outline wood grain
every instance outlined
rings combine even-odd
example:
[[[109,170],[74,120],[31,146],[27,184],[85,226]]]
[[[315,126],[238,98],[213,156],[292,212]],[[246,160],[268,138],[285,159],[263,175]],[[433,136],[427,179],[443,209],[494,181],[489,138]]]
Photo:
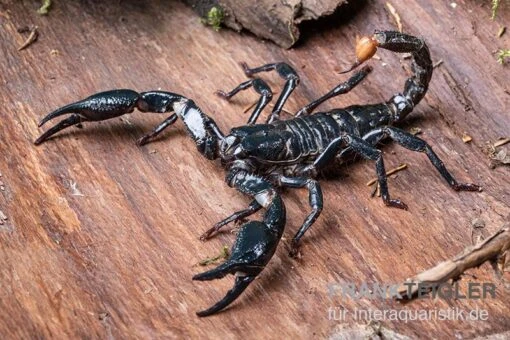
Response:
[[[496,300],[418,300],[404,306],[388,300],[354,300],[328,294],[330,285],[348,282],[399,282],[454,255],[471,244],[472,219],[484,219],[486,236],[500,228],[510,215],[509,167],[489,168],[484,143],[510,134],[509,68],[496,63],[494,50],[510,45],[509,34],[496,38],[498,27],[510,19],[509,9],[502,8],[495,22],[489,19],[490,9],[486,1],[459,1],[455,9],[446,1],[391,2],[401,17],[405,31],[425,37],[435,61],[444,61],[435,71],[429,91],[404,128],[419,126],[427,140],[459,180],[483,185],[483,193],[457,193],[449,189],[422,154],[411,153],[388,142],[383,148],[388,169],[405,162],[410,167],[389,180],[390,191],[410,206],[409,212],[386,208],[378,198],[371,198],[366,182],[374,176],[374,164],[361,161],[342,169],[337,177],[322,182],[326,209],[304,240],[301,260],[290,259],[284,241],[269,266],[247,292],[225,312],[202,320],[194,312],[212,304],[231,287],[232,278],[208,283],[191,282],[192,275],[204,269],[195,265],[233,242],[235,236],[227,232],[203,244],[197,237],[217,221],[248,204],[249,200],[226,186],[220,165],[202,158],[180,124],[146,147],[136,147],[135,140],[163,119],[161,115],[140,113],[63,132],[38,148],[31,143],[42,131],[36,121],[53,109],[96,92],[114,88],[130,88],[141,91],[160,88],[188,95],[225,130],[244,123],[249,115],[240,112],[257,97],[245,92],[229,104],[213,96],[216,89],[230,89],[245,79],[237,62],[244,61],[254,66],[273,61],[288,61],[301,72],[301,84],[286,107],[292,112],[346,78],[334,73],[352,62],[355,36],[394,27],[383,1],[363,1],[341,21],[338,17],[304,26],[301,45],[287,51],[249,35],[204,27],[190,9],[178,2],[158,0],[140,2],[58,1],[46,18],[35,14],[39,2],[6,0],[0,3],[0,103],[0,171],[4,189],[0,193],[0,210],[8,217],[0,227],[0,332],[6,338],[304,338],[340,336],[367,324],[366,320],[328,320],[329,307],[387,309],[487,309],[489,321],[382,321],[382,327],[411,337],[472,337],[509,331],[510,293],[498,282]],[[406,60],[382,51],[368,80],[351,93],[323,105],[321,109],[383,101],[404,86]],[[288,213],[287,240],[295,233],[308,209],[306,191],[288,191],[285,196]],[[23,51],[16,51],[26,37],[16,32],[20,26],[38,25],[39,40]],[[486,264],[464,280],[476,282],[497,282]],[[274,74],[265,77],[276,90],[282,83]],[[461,142],[464,132],[474,138],[470,144]]]

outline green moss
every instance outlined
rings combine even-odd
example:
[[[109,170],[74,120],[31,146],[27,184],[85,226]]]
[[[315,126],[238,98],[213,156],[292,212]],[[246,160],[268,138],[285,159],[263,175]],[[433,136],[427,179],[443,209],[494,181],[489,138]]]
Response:
[[[502,49],[498,51],[497,55],[497,59],[500,64],[502,64],[505,62],[505,58],[510,58],[510,49]]]
[[[219,31],[224,18],[224,13],[222,8],[218,6],[213,6],[208,12],[206,16],[206,17],[201,20],[204,24],[211,26],[214,30]]]
[[[37,11],[38,14],[43,15],[47,15],[52,3],[51,0],[43,0],[42,5]]]
[[[221,260],[224,260],[228,258],[230,254],[228,246],[224,246],[221,251],[220,254],[214,257],[208,258],[203,260],[198,263],[201,266],[205,266],[216,263]]]
[[[500,4],[500,0],[490,0],[492,1],[492,5],[491,10],[492,10],[491,19],[494,20],[496,16],[498,8]]]

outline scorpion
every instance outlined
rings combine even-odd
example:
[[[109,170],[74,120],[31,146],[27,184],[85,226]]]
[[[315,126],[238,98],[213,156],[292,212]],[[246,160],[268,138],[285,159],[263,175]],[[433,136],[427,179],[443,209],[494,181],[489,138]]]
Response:
[[[321,170],[335,159],[345,159],[350,153],[375,162],[375,169],[382,199],[385,205],[407,210],[405,202],[390,197],[382,152],[375,147],[382,139],[389,138],[407,149],[424,153],[453,190],[480,191],[480,185],[458,183],[426,141],[392,125],[399,123],[407,116],[426,94],[433,70],[429,49],[423,39],[396,31],[376,31],[373,35],[360,39],[356,46],[356,62],[345,73],[355,69],[373,56],[378,48],[411,55],[412,76],[407,79],[402,93],[397,93],[386,102],[364,105],[357,105],[311,114],[317,106],[335,96],[349,92],[371,72],[372,68],[365,66],[327,93],[300,109],[292,119],[281,120],[280,115],[285,103],[300,81],[298,74],[291,66],[283,62],[273,63],[254,68],[241,64],[247,77],[251,78],[229,92],[217,91],[218,95],[228,100],[242,90],[253,88],[260,96],[246,125],[232,128],[226,136],[213,120],[198,107],[193,100],[179,94],[162,91],[137,92],[129,89],[121,89],[102,92],[55,110],[40,121],[39,127],[52,119],[65,114],[72,114],[45,132],[34,142],[37,146],[62,129],[89,121],[101,121],[133,112],[135,108],[142,112],[161,113],[171,112],[170,116],[137,141],[140,146],[148,143],[179,119],[183,121],[189,135],[195,142],[199,153],[211,160],[219,160],[226,171],[226,184],[253,198],[247,209],[238,211],[216,224],[201,236],[202,241],[208,239],[230,222],[242,222],[227,260],[215,268],[194,276],[193,280],[207,280],[220,279],[231,273],[235,276],[234,285],[223,298],[209,308],[196,313],[200,317],[212,315],[224,309],[239,297],[271,260],[282,237],[286,223],[286,211],[280,188],[307,188],[309,195],[310,212],[291,241],[291,255],[295,255],[302,237],[317,219],[323,209],[323,196],[317,177]],[[257,122],[260,114],[273,97],[272,91],[265,81],[252,75],[275,70],[286,82],[265,124]],[[263,208],[265,212],[261,221],[244,219]]]

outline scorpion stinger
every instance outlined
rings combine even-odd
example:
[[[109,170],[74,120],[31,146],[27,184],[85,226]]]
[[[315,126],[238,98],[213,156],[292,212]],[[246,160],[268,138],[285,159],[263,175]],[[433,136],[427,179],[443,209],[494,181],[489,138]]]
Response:
[[[378,42],[374,37],[362,37],[358,42],[356,46],[356,60],[351,67],[345,70],[337,73],[341,74],[347,73],[358,67],[360,65],[374,56],[377,50]]]

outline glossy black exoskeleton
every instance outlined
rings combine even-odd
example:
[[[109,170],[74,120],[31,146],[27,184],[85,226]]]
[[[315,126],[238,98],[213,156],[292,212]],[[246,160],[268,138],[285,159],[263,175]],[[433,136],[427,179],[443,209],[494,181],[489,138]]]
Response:
[[[58,123],[40,136],[34,143],[39,145],[61,129],[84,122],[104,120],[132,112],[135,108],[143,112],[173,113],[151,132],[137,141],[141,145],[145,144],[179,119],[183,122],[201,154],[211,160],[220,159],[227,172],[226,179],[228,185],[253,198],[248,208],[235,213],[217,224],[202,235],[201,239],[206,240],[228,223],[241,220],[263,208],[266,212],[262,221],[250,221],[241,226],[229,258],[216,268],[195,276],[193,280],[213,280],[233,273],[236,277],[234,286],[224,298],[208,309],[196,314],[206,316],[222,310],[236,299],[265,267],[273,255],[282,236],[286,219],[284,203],[279,193],[278,187],[308,188],[311,211],[292,240],[292,248],[294,253],[302,237],[319,216],[324,205],[319,182],[315,179],[319,170],[336,158],[342,158],[345,153],[354,153],[374,161],[382,198],[386,205],[407,210],[407,205],[397,199],[391,199],[388,190],[382,154],[375,146],[382,138],[390,138],[405,148],[425,153],[439,172],[453,189],[474,191],[480,189],[478,185],[458,183],[426,142],[421,139],[393,126],[403,120],[421,100],[426,93],[433,69],[428,47],[423,40],[407,34],[391,31],[377,31],[370,37],[363,38],[357,46],[357,60],[351,69],[355,68],[374,55],[377,47],[396,52],[411,54],[413,74],[406,82],[403,92],[395,95],[386,102],[372,105],[354,106],[311,114],[318,105],[331,97],[348,92],[363,80],[372,69],[365,67],[322,97],[312,102],[297,112],[294,118],[280,121],[279,115],[286,101],[299,82],[299,77],[292,67],[285,63],[275,63],[256,68],[243,67],[247,77],[261,72],[274,70],[287,81],[266,123],[256,124],[260,114],[272,98],[271,88],[261,79],[254,78],[241,84],[229,93],[217,92],[222,97],[228,99],[240,91],[252,87],[261,95],[258,103],[245,126],[234,128],[225,136],[212,119],[191,100],[181,95],[163,91],[137,92],[125,89],[99,93],[80,101],[63,107],[49,114],[40,122],[40,126],[58,116],[70,113],[69,117]]]

